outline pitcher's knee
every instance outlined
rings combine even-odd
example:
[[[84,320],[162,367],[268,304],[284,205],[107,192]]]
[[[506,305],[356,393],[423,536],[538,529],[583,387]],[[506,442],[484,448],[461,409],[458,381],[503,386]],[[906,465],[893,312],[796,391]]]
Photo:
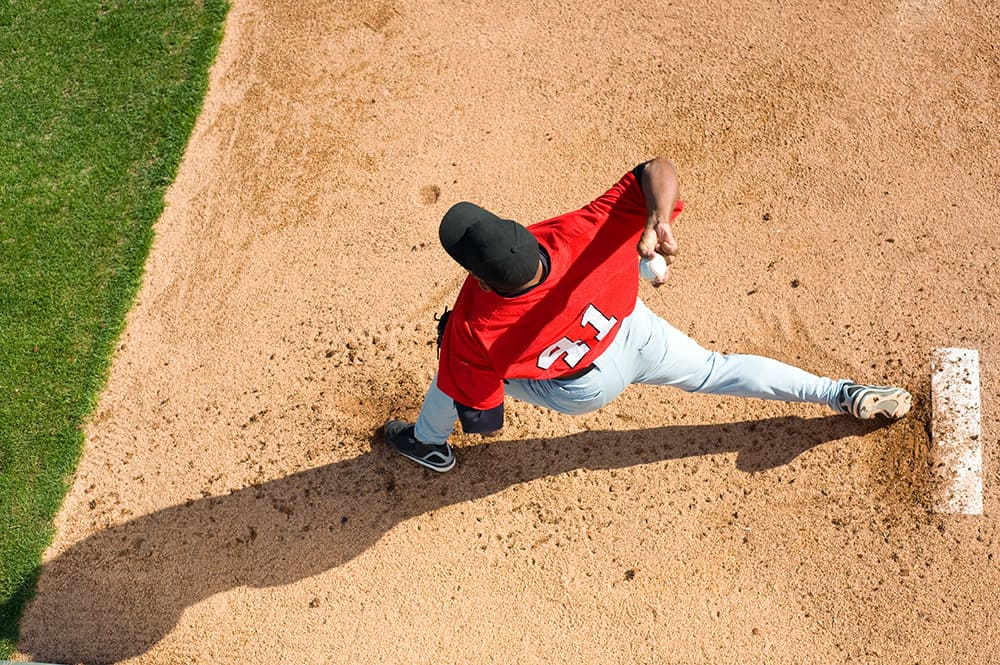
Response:
[[[688,392],[706,392],[711,391],[718,368],[725,360],[725,356],[717,352],[710,352],[701,368],[685,377],[678,380],[673,385]]]

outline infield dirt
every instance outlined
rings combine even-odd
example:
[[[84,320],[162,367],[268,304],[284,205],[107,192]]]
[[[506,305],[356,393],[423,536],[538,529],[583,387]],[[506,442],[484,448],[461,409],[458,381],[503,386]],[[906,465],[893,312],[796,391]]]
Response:
[[[108,384],[86,433],[86,449],[22,627],[21,657],[53,662],[216,663],[665,663],[998,662],[998,497],[1000,241],[1000,12],[996,4],[929,0],[830,3],[786,2],[350,2],[234,0],[202,115],[160,221],[142,288],[117,350]],[[637,163],[660,153],[676,161],[686,208],[675,227],[682,251],[668,286],[639,288],[647,305],[709,348],[769,355],[824,375],[908,386],[917,398],[913,415],[891,426],[863,424],[821,409],[634,386],[603,411],[573,419],[508,400],[508,424],[498,440],[456,434],[457,468],[437,476],[390,453],[377,431],[389,416],[414,417],[435,367],[433,314],[451,304],[464,276],[437,245],[436,226],[449,205],[465,199],[527,224],[589,203]],[[976,347],[981,352],[986,516],[975,518],[934,516],[926,503],[929,351],[940,346]]]

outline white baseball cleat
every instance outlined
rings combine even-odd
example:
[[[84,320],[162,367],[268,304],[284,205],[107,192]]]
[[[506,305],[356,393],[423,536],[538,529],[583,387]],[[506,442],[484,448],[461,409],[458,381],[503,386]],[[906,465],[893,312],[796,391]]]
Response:
[[[840,396],[840,406],[843,411],[850,414],[859,419],[872,419],[879,415],[892,419],[900,419],[910,411],[912,404],[912,395],[902,388],[887,386],[871,386],[853,383],[849,383],[843,387]]]

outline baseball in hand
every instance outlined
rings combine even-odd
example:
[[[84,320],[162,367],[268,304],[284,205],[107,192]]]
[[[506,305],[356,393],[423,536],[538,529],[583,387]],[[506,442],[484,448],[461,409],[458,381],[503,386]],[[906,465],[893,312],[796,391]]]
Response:
[[[667,264],[663,255],[655,252],[652,258],[641,257],[639,267],[640,276],[644,279],[651,282],[663,277],[667,270]]]

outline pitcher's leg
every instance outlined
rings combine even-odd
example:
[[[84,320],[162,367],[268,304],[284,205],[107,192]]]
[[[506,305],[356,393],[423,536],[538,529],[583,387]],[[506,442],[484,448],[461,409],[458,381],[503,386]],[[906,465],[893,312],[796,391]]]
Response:
[[[712,351],[711,368],[703,384],[697,391],[706,393],[792,402],[804,402],[825,404],[835,411],[840,412],[839,393],[848,380],[835,381],[829,378],[818,376],[801,369],[767,357],[741,354],[724,355]]]
[[[654,331],[649,343],[641,351],[642,364],[636,383],[676,386],[686,391],[794,402],[805,402],[825,404],[835,411],[841,412],[838,398],[840,390],[847,382],[817,376],[803,370],[770,358],[741,354],[724,355],[706,349],[665,321],[647,311],[649,324]]]
[[[508,380],[505,389],[507,395],[523,401],[569,415],[580,415],[592,412],[604,406],[616,397],[626,387],[614,373],[595,368],[584,376],[570,380],[537,380],[515,379]]]
[[[435,375],[424,399],[422,407],[415,426],[414,434],[418,440],[425,443],[440,444],[445,443],[452,432],[458,416],[453,399],[441,391],[437,385],[437,375]]]

